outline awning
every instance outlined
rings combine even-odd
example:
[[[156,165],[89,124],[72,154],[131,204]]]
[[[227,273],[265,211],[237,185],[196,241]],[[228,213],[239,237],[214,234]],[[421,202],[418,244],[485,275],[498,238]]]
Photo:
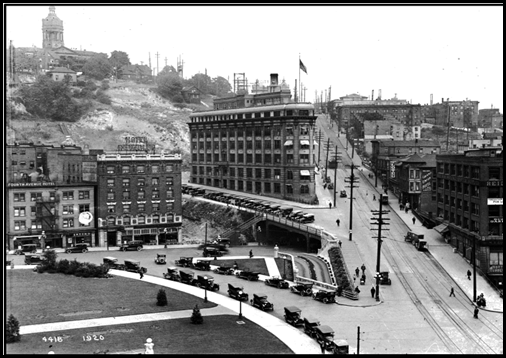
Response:
[[[308,170],[300,170],[300,175],[303,176],[310,176],[310,171]]]
[[[293,145],[293,141],[291,140],[287,140],[284,144],[284,146],[289,146]]]
[[[448,231],[449,231],[448,226],[448,225],[444,223],[434,227],[433,229],[437,232],[441,234],[441,235]]]
[[[303,145],[310,145],[310,144],[309,140],[300,140],[300,144]]]
[[[315,140],[313,145],[318,145],[318,144]]]

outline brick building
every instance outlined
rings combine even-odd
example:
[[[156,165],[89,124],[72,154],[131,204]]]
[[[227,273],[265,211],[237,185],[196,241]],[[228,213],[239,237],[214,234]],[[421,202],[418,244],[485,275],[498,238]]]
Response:
[[[449,101],[448,98],[445,102],[443,97],[441,103],[438,103],[430,105],[424,105],[422,108],[422,115],[424,119],[429,118],[433,120],[436,125],[448,127],[448,122],[450,122],[450,126],[461,128],[468,128],[478,126],[478,109],[479,101],[466,100],[460,101]]]

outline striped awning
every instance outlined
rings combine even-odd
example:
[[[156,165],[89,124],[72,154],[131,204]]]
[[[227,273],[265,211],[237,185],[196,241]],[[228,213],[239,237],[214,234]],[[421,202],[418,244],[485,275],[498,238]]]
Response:
[[[303,176],[310,176],[310,171],[308,170],[300,170],[300,175]]]
[[[300,144],[303,145],[310,145],[310,144],[309,140],[300,140]]]
[[[293,145],[293,141],[291,140],[287,140],[284,144],[284,146],[289,146]]]

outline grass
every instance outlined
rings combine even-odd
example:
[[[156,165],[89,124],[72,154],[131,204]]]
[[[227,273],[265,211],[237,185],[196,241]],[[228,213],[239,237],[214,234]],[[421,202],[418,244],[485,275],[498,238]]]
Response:
[[[236,259],[238,260],[230,259],[221,259],[216,261],[212,260],[209,262],[213,265],[221,265],[226,266],[233,267],[235,261],[237,262],[239,270],[245,270],[249,271],[256,272],[263,275],[269,275],[267,267],[263,258],[259,259],[252,258],[250,259]]]
[[[242,318],[243,324],[237,324],[238,318],[234,315],[210,316],[206,318],[204,310],[204,325],[194,325],[190,323],[191,313],[187,319],[179,319],[107,326],[23,335],[20,342],[7,345],[7,354],[45,354],[51,350],[58,354],[90,354],[96,352],[124,352],[143,349],[146,338],[151,337],[155,345],[154,349],[156,354],[229,354],[240,353],[247,354],[260,353],[289,354],[293,352],[277,338],[246,318]],[[148,313],[192,309],[198,303],[200,308],[215,307],[213,302],[204,303],[202,299],[182,292],[164,287],[167,293],[169,305],[164,307],[156,306],[156,295],[160,287],[146,282],[117,277],[110,279],[79,278],[60,274],[39,274],[25,270],[8,270],[6,274],[6,317],[12,313],[19,321],[21,326],[26,325]],[[83,340],[84,335],[104,336],[103,340],[92,341]],[[62,337],[62,342],[48,341],[48,337]]]

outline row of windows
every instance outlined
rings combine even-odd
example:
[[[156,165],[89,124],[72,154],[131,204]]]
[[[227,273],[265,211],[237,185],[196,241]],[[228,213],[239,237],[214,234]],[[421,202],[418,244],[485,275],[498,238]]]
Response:
[[[300,109],[298,110],[272,111],[262,111],[251,113],[238,113],[218,115],[211,115],[191,116],[191,121],[194,122],[219,121],[228,120],[249,119],[256,118],[267,118],[285,116],[310,116],[314,115],[314,110],[305,110]],[[227,104],[217,104],[217,109],[223,109],[227,107]],[[276,103],[280,103],[280,99],[275,99]]]
[[[213,162],[225,161],[229,163],[242,164],[277,164],[281,163],[282,155],[279,153],[269,154],[271,153],[258,153],[254,154],[246,153],[248,154],[240,153],[237,154],[233,153],[205,153],[192,153],[192,162]],[[288,164],[310,164],[310,154],[299,154],[298,160],[295,160],[294,154],[285,154],[286,162]]]
[[[251,168],[228,168],[224,167],[222,171],[222,175],[233,177],[237,177],[244,178],[270,179],[274,179],[278,180],[281,179],[281,169],[277,169],[271,170],[271,169]],[[192,175],[202,175],[213,176],[213,168],[214,170],[214,176],[220,175],[220,169],[215,167],[192,166]],[[297,176],[302,180],[311,180],[311,175],[306,175],[288,170],[286,172],[286,179],[291,180],[295,179]]]
[[[14,221],[14,231],[26,231],[27,229],[27,225],[26,221],[22,220],[18,220]],[[64,218],[62,221],[62,227],[65,228],[74,227],[75,225],[75,219],[73,218]],[[42,228],[42,223],[39,221],[31,221],[30,226],[31,230],[41,230]],[[85,224],[79,223],[78,227],[87,227],[92,226],[89,224]]]
[[[127,215],[119,218],[108,217],[107,220],[108,225],[126,225],[157,224],[161,222],[174,222],[175,214],[170,213],[165,216],[166,220],[158,215],[151,215],[151,217],[141,215],[133,217]]]
[[[121,193],[121,200],[131,200],[133,196],[132,195],[130,189],[124,189]],[[142,200],[146,199],[149,195],[147,195],[143,188],[137,191],[137,199]],[[153,189],[150,194],[151,199],[159,199],[161,198],[159,190]],[[117,194],[112,189],[108,189],[111,190],[107,194],[107,200],[116,200]],[[174,192],[171,188],[166,191],[166,198],[174,198]]]
[[[480,196],[480,187],[477,185],[468,184],[445,179],[438,179],[437,182],[438,188],[441,189],[453,191],[460,194],[469,195],[476,197]],[[488,198],[496,198],[500,197],[500,187],[488,187]]]
[[[248,140],[244,141],[237,141],[237,150],[250,149],[263,150],[282,149],[281,140],[273,140],[274,146],[273,148],[271,140],[254,140],[256,141]],[[195,142],[191,145],[193,150],[221,150],[223,151],[228,149],[235,150],[236,148],[236,143],[234,142],[226,143],[228,142],[219,142],[217,141],[213,143],[209,142]],[[301,140],[299,146],[298,146],[300,150],[309,150],[311,147],[308,140]],[[294,150],[295,146],[293,140],[288,140],[284,142],[284,147],[288,150]]]
[[[259,182],[237,180],[229,180],[225,179],[221,180],[220,179],[202,178],[192,178],[192,183],[204,184],[210,186],[229,188],[233,190],[252,192],[259,194],[271,194],[269,193],[281,194],[281,183]],[[294,190],[294,186],[288,183],[285,188],[287,194],[308,194],[310,193],[309,186],[304,184],[299,186],[299,191],[298,193]]]
[[[121,173],[124,174],[132,173],[143,174],[148,173],[148,172],[153,174],[157,173],[161,173],[163,169],[167,173],[173,172],[174,168],[172,164],[168,164],[164,166],[156,165],[121,165],[121,167],[114,165],[106,165],[106,173],[109,174]]]
[[[282,127],[275,127],[263,126],[261,127],[257,127],[232,130],[218,132],[194,130],[191,133],[191,138],[194,139],[202,138],[209,139],[227,139],[231,141],[234,141],[244,137],[248,138],[257,137],[269,137],[272,135],[277,136],[281,136],[282,131]],[[298,131],[299,135],[306,136],[310,134],[311,126],[305,124],[297,126],[288,125],[284,127],[286,136],[292,136]]]
[[[77,196],[79,200],[85,200],[90,199],[90,191],[87,190],[83,191],[78,191],[78,196]],[[26,197],[25,193],[14,193],[13,198],[14,202],[22,202],[26,201]],[[74,200],[74,191],[62,191],[62,200]],[[41,192],[37,192],[33,193],[30,193],[30,201],[34,202],[35,201],[39,201],[44,198]],[[51,201],[55,201],[57,196],[55,192],[49,192],[49,197],[47,198]]]
[[[119,211],[122,211],[123,213],[127,213],[132,211],[132,207],[131,204],[122,204],[122,208],[118,210],[118,208],[116,204],[109,204],[107,205],[108,213],[115,213]],[[159,203],[151,203],[151,212],[157,212],[161,211],[161,204]],[[146,211],[146,203],[136,203],[137,209],[138,212],[142,212]],[[174,209],[174,203],[172,202],[166,202],[166,210],[170,210],[169,211]]]
[[[120,181],[120,179],[112,178],[107,178],[107,187],[115,187],[116,183]],[[136,177],[136,182],[137,186],[142,187],[146,186],[146,178],[141,177],[137,178]],[[161,181],[159,177],[153,177],[150,182],[152,186],[159,186]],[[123,187],[129,187],[131,183],[131,178],[122,178],[121,181]],[[165,185],[168,186],[172,186],[174,182],[172,177],[168,177],[166,178],[165,179]]]
[[[458,176],[467,178],[480,179],[480,167],[476,166],[463,165],[459,164],[443,163],[437,163],[437,172],[440,174],[444,174]],[[489,167],[484,170],[488,170],[488,179],[500,179],[501,175],[501,167]]]

